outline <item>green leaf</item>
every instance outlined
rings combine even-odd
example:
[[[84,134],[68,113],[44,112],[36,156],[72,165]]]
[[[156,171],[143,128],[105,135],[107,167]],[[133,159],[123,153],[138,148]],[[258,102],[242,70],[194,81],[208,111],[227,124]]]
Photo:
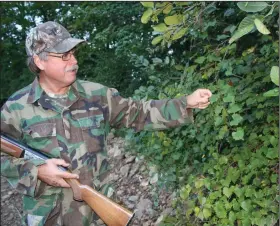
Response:
[[[237,5],[241,10],[248,12],[257,12],[261,11],[267,7],[269,5],[265,2],[238,2]]]
[[[222,127],[219,132],[218,139],[223,139],[227,132],[228,132],[228,128],[226,125]]]
[[[199,207],[195,207],[194,210],[196,216],[198,216],[199,212],[200,212],[200,208]]]
[[[231,126],[235,126],[239,124],[243,119],[243,117],[242,117],[238,114],[233,114],[232,117],[233,119],[230,123]]]
[[[244,140],[243,136],[244,138],[244,132],[243,128],[239,127],[238,127],[236,132],[232,132],[232,136],[234,139],[235,140]]]
[[[232,103],[229,105],[228,113],[235,113],[241,110],[242,109],[239,105]]]
[[[251,25],[254,25],[254,19],[257,17],[254,15],[251,15],[247,16],[244,18],[243,19],[240,23],[238,27],[238,30],[240,30],[247,27]]]
[[[181,71],[183,71],[185,67],[183,65],[179,64],[180,65],[176,65],[174,66],[176,70]]]
[[[228,199],[232,194],[233,191],[231,191],[233,190],[227,187],[224,187],[223,189],[223,193],[226,197],[227,196]]]
[[[195,181],[195,187],[198,188],[202,187],[204,184],[204,180],[200,179],[199,179]]]
[[[232,207],[233,205],[233,210],[238,211],[240,209],[240,205],[239,204],[236,200],[237,199],[233,199],[232,204],[233,204]]]
[[[262,21],[256,18],[254,21],[255,24],[258,31],[263,34],[265,35],[270,34],[270,32],[267,28],[262,22]]]
[[[193,62],[200,64],[201,64],[205,61],[206,57],[202,56],[200,57],[199,57]]]
[[[152,58],[153,64],[161,64],[163,62],[162,59],[155,57],[156,58]]]
[[[166,17],[164,18],[164,22],[168,25],[177,25],[182,22],[182,16],[178,14],[174,14],[176,15]]]
[[[235,187],[234,192],[239,199],[242,195],[243,193],[243,190],[241,188],[237,187]]]
[[[266,17],[272,14],[276,6],[276,1],[271,8],[271,10],[264,16]]]
[[[181,153],[179,152],[174,152],[176,153],[172,153],[171,157],[175,160],[176,160],[180,159],[181,155]]]
[[[180,193],[180,197],[184,200],[186,200],[189,196],[189,194],[192,188],[191,187],[188,183],[183,189],[181,189]]]
[[[271,69],[270,75],[272,82],[278,86],[279,86],[279,67],[277,66],[273,66]]]
[[[268,151],[266,153],[266,157],[270,159],[277,159],[278,157],[278,153],[277,148],[268,148]]]
[[[145,24],[148,23],[148,22],[150,18],[153,13],[153,10],[150,8],[148,8],[143,14],[141,18],[141,22]]]
[[[263,95],[267,97],[279,96],[279,89],[277,88],[270,90],[264,93]]]
[[[226,218],[227,216],[227,214],[222,202],[220,201],[218,202],[216,202],[214,208],[215,211],[218,218]]]
[[[219,115],[223,109],[223,106],[216,106],[215,111],[215,115]],[[213,94],[212,96],[214,96]],[[210,99],[211,101],[211,98]]]
[[[229,221],[233,223],[235,222],[236,218],[236,216],[234,212],[232,211],[230,211],[229,214]]]
[[[273,136],[270,137],[270,143],[274,146],[272,147],[277,147],[278,143],[278,139],[277,139]]]
[[[173,8],[173,7],[171,3],[170,3],[164,8],[163,13],[165,14],[169,14]]]
[[[215,124],[214,122],[215,126],[217,126],[221,125],[221,124],[223,121],[222,117],[219,116],[215,118]]]
[[[172,40],[176,40],[182,37],[182,35],[183,37],[186,32],[187,32],[188,28],[183,28],[181,29],[172,36]]]
[[[227,174],[227,178],[229,178],[233,183],[237,183],[236,182],[240,175],[240,173],[239,169],[231,167],[229,167],[228,170]]]
[[[235,97],[231,94],[228,94],[227,96],[223,98],[223,101],[227,103],[230,102],[234,102],[235,101]]]
[[[218,100],[219,96],[217,94],[213,94],[210,98],[210,102],[213,103],[214,103]]]
[[[204,218],[208,219],[212,214],[210,210],[211,209],[205,208],[204,208],[202,212],[203,212],[203,214]]]
[[[144,7],[149,8],[154,8],[154,3],[152,2],[140,2]]]
[[[249,211],[251,210],[252,206],[251,205],[251,201],[250,200],[246,200],[242,202],[241,201],[241,206],[244,210],[248,212]]]
[[[152,26],[154,30],[154,31],[161,32],[165,32],[167,29],[168,27],[164,24],[166,23],[160,23],[160,24],[153,26]]]
[[[200,205],[202,205],[203,206],[206,202],[206,198],[204,197],[199,198],[201,197],[197,198],[199,199]]]
[[[232,43],[241,37],[247,34],[253,30],[255,26],[254,22],[255,16],[246,16],[241,22],[238,28],[238,30],[236,30],[231,38],[230,37],[229,44],[231,44]]]
[[[156,45],[160,42],[162,41],[163,37],[164,36],[159,36],[155,37],[152,41],[152,45]]]

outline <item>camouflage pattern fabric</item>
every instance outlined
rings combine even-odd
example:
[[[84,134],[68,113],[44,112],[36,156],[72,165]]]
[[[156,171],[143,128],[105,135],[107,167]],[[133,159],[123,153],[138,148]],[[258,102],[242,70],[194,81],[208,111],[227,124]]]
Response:
[[[111,186],[106,182],[109,168],[105,144],[106,137],[112,127],[118,128],[123,127],[134,128],[135,131],[164,129],[179,126],[194,120],[191,109],[187,109],[186,96],[177,99],[153,100],[145,102],[122,98],[116,89],[109,88],[96,83],[78,80],[69,89],[67,98],[62,101],[48,96],[41,88],[36,77],[33,83],[12,95],[1,109],[1,133],[9,135],[35,149],[39,150],[52,158],[61,158],[71,164],[70,169],[79,175],[81,183],[93,187],[107,196]],[[90,207],[83,202],[74,201],[71,188],[59,188],[50,186],[37,179],[37,166],[45,163],[42,161],[17,159],[6,155],[1,161],[1,172],[16,189],[23,194],[24,212],[23,225],[40,226],[44,225],[71,226],[94,225],[95,217]]]
[[[48,21],[48,22],[41,24],[36,27],[31,29],[26,39],[26,43],[25,43],[27,55],[30,56],[37,55],[42,52],[64,53],[69,51],[79,44],[86,41],[81,39],[71,38],[70,33],[61,25],[57,23],[52,21]]]

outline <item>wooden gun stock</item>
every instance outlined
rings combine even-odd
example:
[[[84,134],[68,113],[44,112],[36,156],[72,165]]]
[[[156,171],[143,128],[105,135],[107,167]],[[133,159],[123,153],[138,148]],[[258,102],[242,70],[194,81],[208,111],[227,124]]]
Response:
[[[129,225],[134,214],[130,211],[121,206],[95,190],[87,185],[83,185],[76,179],[64,179],[71,187],[73,191],[73,198],[77,201],[85,201],[92,209],[103,221],[106,225],[111,226],[125,226]],[[6,153],[12,156],[19,158],[23,158],[27,159],[32,158],[48,159],[47,156],[19,143],[16,141],[1,134],[1,150]],[[65,168],[60,166],[59,168],[64,171],[68,170]]]

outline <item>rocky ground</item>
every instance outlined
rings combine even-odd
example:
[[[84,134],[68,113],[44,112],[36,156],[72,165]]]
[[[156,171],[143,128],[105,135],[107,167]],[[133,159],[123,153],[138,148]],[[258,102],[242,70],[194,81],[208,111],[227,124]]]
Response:
[[[114,186],[117,197],[116,201],[135,213],[133,220],[130,225],[135,226],[142,226],[159,225],[164,215],[172,214],[172,209],[170,207],[174,194],[164,191],[158,191],[156,184],[158,177],[155,167],[148,167],[141,157],[137,157],[127,153],[124,150],[124,140],[110,135],[108,142],[108,152],[112,169],[108,179]],[[11,188],[5,178],[1,177],[1,226],[20,226],[20,220],[22,212],[22,206],[21,195]]]

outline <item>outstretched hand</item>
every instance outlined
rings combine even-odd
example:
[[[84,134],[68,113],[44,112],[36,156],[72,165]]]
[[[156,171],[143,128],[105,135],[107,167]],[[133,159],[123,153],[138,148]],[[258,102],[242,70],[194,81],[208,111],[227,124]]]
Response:
[[[62,159],[48,159],[45,164],[38,166],[38,179],[39,179],[52,186],[59,187],[70,187],[70,185],[63,179],[65,178],[74,179],[78,179],[79,177],[77,174],[73,174],[69,172],[63,171],[58,168],[58,166],[62,166],[66,167],[70,165],[67,163]]]
[[[204,109],[210,104],[209,99],[212,95],[211,91],[208,89],[198,89],[191,94],[187,96],[187,108],[193,108]]]

